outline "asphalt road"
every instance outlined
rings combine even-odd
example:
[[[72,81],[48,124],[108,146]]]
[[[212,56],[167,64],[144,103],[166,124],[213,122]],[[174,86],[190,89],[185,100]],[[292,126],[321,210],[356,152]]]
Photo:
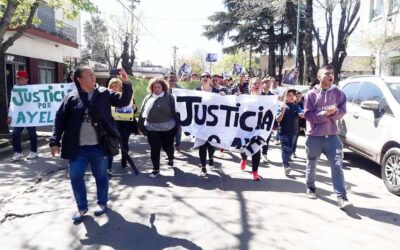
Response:
[[[52,158],[46,146],[40,149],[40,159],[11,163],[8,156],[2,156],[0,167],[0,236],[0,249],[258,249],[400,249],[400,198],[389,193],[380,178],[379,166],[352,153],[346,152],[344,169],[349,198],[355,206],[345,211],[338,209],[333,193],[329,170],[323,157],[317,173],[318,200],[309,200],[304,195],[305,159],[304,138],[300,139],[298,156],[293,165],[294,170],[289,178],[285,176],[281,166],[279,147],[272,145],[269,157],[271,163],[262,165],[259,172],[264,178],[258,182],[251,181],[250,166],[244,171],[240,171],[238,154],[216,152],[215,165],[208,178],[201,178],[197,150],[190,150],[190,141],[184,141],[182,154],[178,155],[174,168],[168,168],[164,159],[160,178],[149,179],[146,174],[152,170],[148,146],[144,137],[131,137],[131,154],[142,173],[138,176],[120,168],[117,157],[114,163],[115,174],[110,183],[110,210],[103,217],[94,217],[92,212],[95,205],[95,183],[89,171],[86,176],[90,209],[83,222],[75,226],[70,218],[76,209],[69,181],[66,162],[58,158]]]

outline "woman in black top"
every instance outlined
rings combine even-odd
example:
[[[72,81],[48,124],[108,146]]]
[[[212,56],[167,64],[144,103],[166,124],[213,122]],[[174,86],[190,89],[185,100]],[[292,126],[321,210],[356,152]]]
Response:
[[[258,169],[260,161],[261,155],[261,151],[258,151],[258,152],[252,155],[252,169],[253,179],[254,181],[258,181],[262,178],[258,174]],[[261,95],[262,90],[261,86],[261,82],[260,78],[256,77],[253,78],[249,80],[249,94],[252,95]],[[241,156],[242,160],[240,164],[242,170],[244,170],[246,166],[247,162],[247,156],[245,153],[241,153]]]
[[[201,166],[201,171],[200,176],[202,177],[206,177],[207,175],[206,162],[207,157],[207,153],[208,151],[209,162],[209,166],[213,166],[214,162],[213,158],[215,151],[215,147],[213,147],[207,140],[206,143],[199,147],[199,155]],[[197,88],[196,89],[196,90],[209,92],[218,93],[222,95],[225,95],[225,93],[221,92],[217,89],[211,86],[211,77],[209,73],[205,72],[201,74],[201,86]]]

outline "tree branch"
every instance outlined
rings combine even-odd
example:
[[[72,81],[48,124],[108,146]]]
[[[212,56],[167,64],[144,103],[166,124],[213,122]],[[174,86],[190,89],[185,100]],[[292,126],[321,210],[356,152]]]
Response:
[[[19,4],[17,1],[8,1],[7,6],[3,15],[3,16],[0,21],[0,45],[4,44],[3,43],[4,36],[12,20],[12,16],[13,16]]]
[[[14,44],[15,41],[21,37],[26,30],[32,26],[32,22],[35,15],[36,11],[39,6],[39,1],[36,1],[31,7],[29,15],[24,26],[21,26],[23,27],[19,29],[2,44],[0,51],[3,53],[10,47]]]

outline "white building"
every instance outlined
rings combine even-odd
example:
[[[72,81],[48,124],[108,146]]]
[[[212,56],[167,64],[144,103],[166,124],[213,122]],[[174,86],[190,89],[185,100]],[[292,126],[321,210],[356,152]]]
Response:
[[[366,56],[374,57],[373,67],[376,75],[387,76],[400,76],[400,0],[361,0],[360,17],[360,22],[354,34],[354,37],[350,39],[349,46],[353,52],[356,49],[361,52]]]
[[[61,11],[55,10],[43,5],[38,8],[37,13],[37,17],[41,20],[40,24],[33,27],[27,30],[22,37],[17,40],[7,51],[6,63],[7,85],[8,97],[10,96],[10,92],[15,82],[16,71],[21,70],[26,70],[29,75],[29,83],[33,84],[42,83],[47,83],[64,82],[65,66],[64,59],[68,59],[73,60],[80,57],[80,53],[79,44],[81,44],[81,33],[80,16],[75,20],[63,20],[63,25],[60,27],[56,24],[58,20],[62,20],[62,15]],[[5,39],[12,35],[14,31],[6,31]]]

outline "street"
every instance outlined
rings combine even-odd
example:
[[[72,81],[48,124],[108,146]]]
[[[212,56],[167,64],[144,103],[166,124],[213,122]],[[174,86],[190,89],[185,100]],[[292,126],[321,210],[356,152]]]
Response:
[[[297,156],[292,164],[293,170],[289,177],[285,176],[281,165],[280,150],[272,141],[269,153],[269,164],[262,163],[259,171],[263,179],[257,183],[252,180],[250,164],[245,171],[241,171],[239,165],[240,159],[239,154],[215,152],[215,166],[209,172],[208,178],[199,177],[200,170],[197,150],[190,150],[192,143],[187,140],[183,142],[182,153],[177,155],[174,168],[168,167],[163,156],[160,178],[151,179],[146,176],[152,168],[147,141],[141,136],[131,137],[130,143],[132,156],[141,173],[139,177],[120,168],[119,156],[115,158],[113,167],[114,175],[110,182],[109,203],[110,208],[105,216],[94,217],[93,210],[96,200],[96,192],[94,179],[88,170],[86,177],[88,191],[89,211],[81,224],[73,224],[71,217],[76,208],[68,176],[66,161],[51,157],[47,145],[42,146],[39,151],[41,157],[35,160],[12,163],[9,156],[2,156],[0,167],[0,191],[2,195],[0,205],[0,245],[2,249],[242,249],[375,249],[395,250],[400,248],[400,198],[389,193],[380,178],[380,169],[376,164],[346,150],[344,170],[349,199],[355,206],[344,211],[339,209],[333,192],[327,159],[322,156],[317,173],[318,200],[310,200],[305,197],[305,162],[304,137],[300,137]]]

